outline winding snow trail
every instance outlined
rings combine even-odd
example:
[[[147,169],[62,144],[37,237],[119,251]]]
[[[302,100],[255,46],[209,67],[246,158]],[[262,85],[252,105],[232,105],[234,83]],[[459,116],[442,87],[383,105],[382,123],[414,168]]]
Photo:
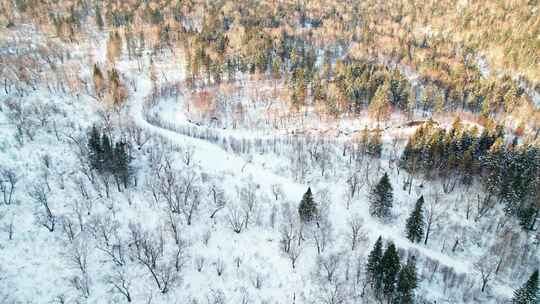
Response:
[[[140,77],[137,87],[137,92],[133,95],[130,107],[130,113],[137,125],[154,134],[160,135],[168,139],[172,142],[179,144],[186,147],[191,146],[196,147],[194,158],[201,167],[210,172],[218,174],[224,172],[230,173],[239,177],[247,177],[261,185],[270,185],[273,183],[281,183],[287,193],[298,194],[298,201],[308,186],[292,182],[288,179],[278,175],[255,163],[250,163],[246,165],[246,161],[240,157],[226,151],[220,147],[202,139],[193,138],[152,124],[145,119],[143,106],[145,98],[151,91],[151,83],[149,79]]]
[[[284,191],[291,200],[296,201],[300,200],[308,185],[295,182],[290,179],[276,174],[269,169],[253,162],[246,165],[246,160],[214,144],[202,139],[193,138],[159,126],[152,124],[146,120],[144,112],[144,104],[146,97],[150,94],[152,85],[148,77],[140,75],[136,84],[137,89],[131,96],[129,103],[129,113],[137,125],[153,134],[159,135],[179,145],[196,147],[194,157],[196,162],[207,171],[218,175],[224,173],[229,174],[235,178],[244,177],[270,190],[270,185],[278,183],[282,185]],[[410,243],[402,234],[401,228],[394,225],[385,225],[373,219],[368,213],[367,204],[361,204],[360,209],[356,210],[364,220],[371,243],[380,235],[384,238],[392,240],[397,246],[405,249],[412,248],[418,250],[421,254],[439,262],[443,265],[453,268],[456,272],[476,277],[480,276],[473,266],[472,260],[459,259],[421,245]],[[330,215],[337,231],[345,231],[347,227],[347,221],[351,212],[338,204],[333,204]],[[493,280],[491,283],[495,291],[506,296],[511,295],[512,289],[508,286]],[[332,200],[335,202],[341,199],[334,190]],[[294,281],[298,284],[302,284],[299,275]],[[175,120],[176,124],[184,124]]]

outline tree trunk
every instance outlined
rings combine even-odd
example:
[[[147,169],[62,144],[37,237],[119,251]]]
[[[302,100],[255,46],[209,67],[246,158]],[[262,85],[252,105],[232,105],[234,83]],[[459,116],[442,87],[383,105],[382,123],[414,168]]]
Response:
[[[488,280],[483,279],[482,288],[481,287],[481,292],[484,292],[488,282]]]
[[[424,242],[424,245],[428,245],[427,244],[429,237],[431,229],[431,222],[428,222],[427,228],[426,230],[426,234]]]

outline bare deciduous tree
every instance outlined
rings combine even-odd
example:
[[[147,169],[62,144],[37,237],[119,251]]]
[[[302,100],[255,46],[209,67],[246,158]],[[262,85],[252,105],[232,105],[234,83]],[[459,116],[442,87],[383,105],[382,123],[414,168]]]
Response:
[[[89,251],[88,244],[87,240],[83,239],[76,239],[71,245],[70,251],[68,252],[67,257],[68,262],[70,265],[78,270],[78,274],[76,276],[72,277],[71,282],[75,288],[79,290],[86,298],[90,296],[90,292],[91,278],[88,272],[88,261]]]
[[[309,234],[314,242],[317,249],[317,252],[319,255],[323,253],[329,244],[333,239],[333,231],[331,223],[325,216],[318,221],[316,226],[310,227],[310,234]]]
[[[165,241],[161,232],[153,233],[143,231],[139,225],[130,224],[129,226],[131,237],[131,242],[130,246],[132,258],[136,260],[146,268],[152,277],[161,293],[167,293],[174,284],[180,279],[179,272],[175,269],[176,260],[171,260],[166,257],[164,248],[165,246]]]
[[[114,264],[119,267],[126,265],[126,256],[127,250],[123,240],[120,237],[118,232],[120,225],[118,221],[108,216],[95,216],[88,222],[88,231],[96,241],[96,247],[107,255]]]
[[[475,269],[480,273],[482,283],[481,288],[481,292],[484,292],[486,288],[488,283],[492,278],[497,266],[497,261],[494,257],[490,256],[485,256],[481,258],[474,264]]]
[[[424,244],[427,245],[429,238],[433,232],[434,225],[438,223],[444,214],[440,209],[441,193],[435,188],[433,188],[424,209],[425,214],[426,228]]]
[[[287,254],[295,240],[300,240],[300,221],[298,217],[297,213],[295,209],[291,203],[283,203],[281,207],[282,221],[280,225],[280,233],[281,237],[280,242],[282,251]]]
[[[364,185],[365,183],[365,179],[361,178],[359,173],[354,169],[350,171],[346,180],[347,187],[344,194],[345,199],[346,203],[346,208],[349,209],[351,204],[357,197],[357,195],[360,190]]]
[[[224,190],[219,185],[213,184],[212,185],[210,189],[210,194],[211,200],[213,204],[213,210],[211,213],[210,218],[213,219],[217,213],[221,210],[226,206],[226,202]]]
[[[182,156],[183,156],[182,159],[186,167],[187,167],[191,166],[194,160],[195,154],[195,148],[192,146],[188,146],[185,150]]]
[[[110,275],[108,275],[106,279],[108,283],[112,286],[115,291],[121,294],[125,297],[127,302],[131,303],[132,299],[130,290],[131,286],[131,280],[128,275],[124,267],[115,267],[114,272]]]
[[[34,185],[28,194],[35,202],[39,204],[41,208],[37,211],[36,216],[39,223],[45,227],[51,232],[54,231],[57,218],[53,213],[50,207],[50,203],[48,199],[48,192],[43,185],[39,184],[38,185]]]
[[[261,289],[264,281],[264,277],[260,272],[256,271],[254,275],[251,277],[251,281],[255,289]]]
[[[348,293],[346,288],[346,284],[340,280],[333,280],[331,281],[325,281],[321,284],[317,291],[317,295],[316,297],[319,303],[328,304],[341,304],[346,303],[348,297]]]
[[[353,251],[356,249],[359,242],[367,240],[366,233],[363,228],[364,224],[364,220],[357,214],[355,214],[349,219],[348,224],[348,233],[347,235],[351,243],[351,250]]]
[[[201,256],[199,256],[195,258],[195,264],[198,272],[201,272],[204,266],[205,262],[205,258]]]
[[[274,197],[277,202],[281,196],[282,199],[284,195],[284,193],[283,188],[281,184],[276,183],[271,185],[271,190]]]
[[[255,183],[249,182],[243,187],[237,189],[238,196],[240,200],[242,207],[244,218],[243,222],[246,229],[248,228],[248,224],[250,223],[252,214],[254,213],[257,206],[257,195],[256,191],[258,187]]]
[[[192,222],[199,209],[200,199],[200,185],[199,187],[200,177],[196,172],[190,169],[185,170],[182,175],[177,174],[172,168],[169,162],[164,168],[162,177],[160,179],[161,183],[160,188],[161,196],[164,197],[167,202],[170,212],[182,214],[184,215],[187,225],[191,225]],[[158,196],[154,194],[154,201],[158,201]],[[152,192],[154,188],[153,185],[149,185]]]
[[[59,222],[61,226],[63,232],[65,236],[69,243],[73,243],[76,238],[79,232],[80,232],[76,226],[77,226],[71,219],[69,216],[62,216],[60,217],[59,218]]]
[[[295,270],[296,264],[301,254],[303,247],[302,249],[302,244],[299,242],[292,242],[290,245],[289,249],[286,253],[291,263],[293,270],[294,268]]]
[[[218,276],[221,276],[223,273],[225,269],[225,264],[223,259],[220,258],[219,257],[215,263],[214,262],[215,266],[216,272]]]
[[[320,255],[317,259],[317,267],[319,275],[323,275],[326,280],[330,282],[333,281],[336,274],[339,270],[340,264],[342,257],[339,253],[333,253],[326,255]]]
[[[490,210],[492,210],[496,203],[496,200],[493,199],[493,193],[487,192],[483,193],[479,193],[473,198],[475,198],[476,206],[476,215],[474,219],[475,221],[476,222],[486,215]]]
[[[209,293],[206,295],[208,304],[223,304],[227,303],[225,293],[221,290],[217,290],[211,289]]]
[[[16,174],[14,170],[6,168],[0,168],[0,190],[3,194],[3,200],[4,204],[9,205],[13,202],[13,196],[18,179]]]
[[[10,221],[2,227],[2,230],[8,233],[8,238],[10,241],[13,240],[14,230],[15,229],[14,222],[14,218],[15,217],[11,216]],[[0,214],[0,221],[2,218],[2,214]]]
[[[244,227],[244,222],[245,218],[242,211],[236,206],[229,206],[228,211],[227,217],[227,221],[230,226],[234,232],[238,233],[242,233],[241,232]]]

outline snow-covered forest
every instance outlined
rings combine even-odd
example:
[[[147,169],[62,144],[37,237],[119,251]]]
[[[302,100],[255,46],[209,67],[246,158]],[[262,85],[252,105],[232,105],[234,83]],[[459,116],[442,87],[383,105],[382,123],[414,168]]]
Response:
[[[386,1],[345,2],[325,0],[303,1],[93,1],[0,0],[0,303],[176,303],[203,304],[502,303],[539,304],[538,268],[540,264],[540,80],[539,13],[533,1],[483,2],[487,10],[480,12],[476,1]],[[530,29],[531,33],[516,30],[516,23]]]

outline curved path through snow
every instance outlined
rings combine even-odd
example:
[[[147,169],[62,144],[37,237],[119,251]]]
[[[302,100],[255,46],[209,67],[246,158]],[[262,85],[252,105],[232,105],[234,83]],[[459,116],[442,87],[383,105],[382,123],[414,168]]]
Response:
[[[234,177],[246,177],[265,188],[275,183],[282,184],[284,192],[287,193],[288,198],[294,201],[299,201],[308,186],[295,182],[288,178],[276,174],[267,168],[253,162],[245,166],[246,161],[239,156],[225,150],[217,145],[201,139],[193,138],[153,124],[146,120],[144,110],[144,105],[146,98],[151,92],[151,81],[146,76],[139,76],[136,85],[137,89],[131,96],[129,100],[129,113],[137,125],[153,134],[159,135],[179,145],[196,147],[194,157],[197,163],[208,172],[219,174],[225,172],[231,173]],[[478,273],[473,266],[472,261],[458,260],[440,252],[423,246],[410,243],[402,234],[400,228],[382,224],[372,219],[366,211],[360,214],[363,218],[372,243],[380,234],[384,238],[393,240],[397,246],[404,248],[415,248],[423,255],[438,261],[443,265],[451,267],[458,273],[463,273],[477,277]],[[344,212],[336,212],[332,211],[331,215],[334,225],[341,231],[346,228],[348,214]],[[509,287],[493,281],[491,285],[498,285],[494,290],[507,296]],[[334,201],[339,198],[335,194]]]

